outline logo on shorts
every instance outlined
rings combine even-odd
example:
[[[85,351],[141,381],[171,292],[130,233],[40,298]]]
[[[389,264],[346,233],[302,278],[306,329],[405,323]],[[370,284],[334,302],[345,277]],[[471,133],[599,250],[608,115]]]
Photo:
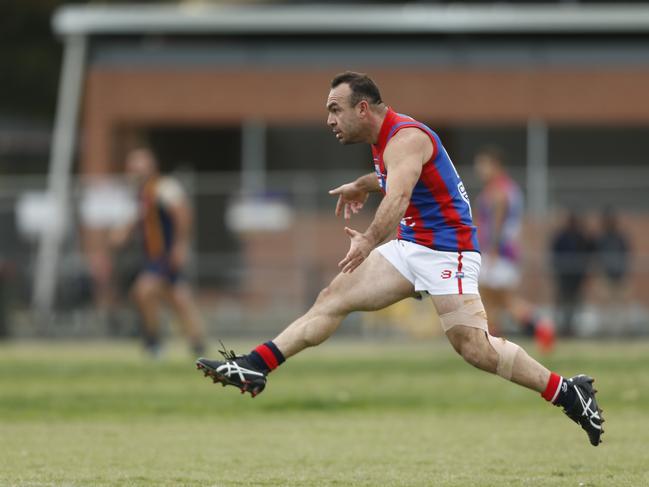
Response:
[[[465,277],[464,272],[459,271],[461,272],[455,272],[455,277],[458,279],[463,279]]]
[[[450,270],[444,270],[443,272],[442,270],[441,277],[443,279],[448,279],[452,277],[452,271]]]

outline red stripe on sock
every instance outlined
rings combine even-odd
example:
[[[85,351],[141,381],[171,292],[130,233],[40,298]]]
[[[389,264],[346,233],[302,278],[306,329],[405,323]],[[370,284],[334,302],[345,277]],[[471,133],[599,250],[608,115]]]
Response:
[[[561,382],[561,376],[555,373],[551,373],[548,383],[544,392],[540,395],[549,402],[554,398],[558,388]]]
[[[272,370],[276,369],[279,365],[277,360],[274,354],[270,348],[267,345],[263,344],[255,348],[255,352],[257,352],[262,358],[268,367]]]

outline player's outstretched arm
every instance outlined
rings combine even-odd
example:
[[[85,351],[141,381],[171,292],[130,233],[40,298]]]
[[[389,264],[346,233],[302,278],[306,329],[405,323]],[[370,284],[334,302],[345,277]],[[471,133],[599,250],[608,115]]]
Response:
[[[344,228],[351,240],[350,249],[346,256],[339,264],[343,272],[351,272],[363,262],[372,249],[389,237],[394,231],[402,218],[409,204],[412,191],[421,174],[423,164],[431,158],[433,153],[433,147],[430,138],[419,129],[404,129],[391,139],[384,153],[384,162],[388,171],[387,182],[387,192],[378,208],[374,219],[364,234],[348,228]]]
[[[393,233],[403,216],[409,204],[413,189],[421,174],[423,164],[432,156],[433,148],[430,138],[420,130],[415,128],[401,130],[389,143],[384,153],[384,162],[387,170],[386,195],[379,206],[372,222],[364,234],[376,245],[382,242]]]
[[[368,192],[380,192],[380,187],[377,175],[373,172],[360,177],[353,182],[358,186],[364,189]]]
[[[169,212],[174,223],[175,235],[175,241],[171,250],[171,264],[176,269],[181,269],[185,264],[187,260],[190,247],[190,243],[192,224],[192,212],[188,203],[183,200],[169,207]]]
[[[378,192],[380,188],[376,175],[372,173],[360,177],[354,181],[340,186],[329,191],[329,195],[338,196],[335,212],[336,216],[343,214],[345,219],[350,219],[352,214],[358,213],[362,208],[370,192]]]

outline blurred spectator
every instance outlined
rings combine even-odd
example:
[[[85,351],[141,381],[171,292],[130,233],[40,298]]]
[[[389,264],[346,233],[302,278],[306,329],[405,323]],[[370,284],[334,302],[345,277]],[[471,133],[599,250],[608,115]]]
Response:
[[[204,351],[204,335],[202,321],[190,287],[184,278],[183,272],[189,256],[192,228],[192,211],[187,197],[180,183],[172,177],[160,175],[155,155],[147,148],[138,148],[127,154],[126,165],[127,176],[137,186],[140,202],[139,217],[118,231],[112,232],[111,239],[115,246],[123,245],[137,227],[143,233],[146,258],[133,287],[133,294],[143,321],[145,346],[152,355],[159,356],[161,350],[160,333],[160,303],[164,298],[170,304],[178,317],[194,353],[201,355]]]
[[[504,165],[504,155],[498,147],[485,147],[476,154],[474,162],[476,172],[484,186],[476,201],[477,213],[478,234],[482,256],[482,266],[480,276],[480,292],[487,312],[490,331],[495,336],[501,336],[501,318],[506,311],[524,331],[534,336],[541,350],[548,351],[552,348],[554,340],[554,326],[550,319],[541,315],[534,305],[523,298],[518,291],[520,280],[520,232],[524,210],[523,194],[519,186],[509,175]]]
[[[601,233],[596,240],[595,245],[598,271],[600,270],[608,285],[609,297],[615,299],[622,297],[624,290],[624,281],[628,271],[628,267],[630,248],[626,235],[620,230],[618,216],[613,208],[606,208],[601,215]]]
[[[573,323],[575,312],[581,301],[584,282],[589,269],[594,246],[593,241],[584,228],[583,223],[575,212],[570,212],[554,236],[552,244],[552,260],[556,285],[556,300],[561,314],[560,325],[560,331],[565,337],[574,335]]]
[[[106,321],[112,333],[119,333],[119,328],[115,315],[116,295],[114,276],[114,264],[108,236],[112,230],[125,226],[135,218],[137,211],[133,198],[124,182],[105,176],[90,176],[85,179],[84,188],[80,202],[81,234],[83,248],[92,282],[93,300],[100,319]]]

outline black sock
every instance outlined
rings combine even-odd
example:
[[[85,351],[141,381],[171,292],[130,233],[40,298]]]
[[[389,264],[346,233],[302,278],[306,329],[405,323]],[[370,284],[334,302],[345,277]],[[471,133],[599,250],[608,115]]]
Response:
[[[259,370],[268,373],[276,368],[284,362],[285,358],[282,353],[272,341],[269,341],[256,347],[247,357],[250,362]]]
[[[561,406],[565,408],[571,407],[573,405],[576,398],[576,394],[574,389],[571,385],[568,379],[563,378],[556,400],[554,402],[555,405]]]

